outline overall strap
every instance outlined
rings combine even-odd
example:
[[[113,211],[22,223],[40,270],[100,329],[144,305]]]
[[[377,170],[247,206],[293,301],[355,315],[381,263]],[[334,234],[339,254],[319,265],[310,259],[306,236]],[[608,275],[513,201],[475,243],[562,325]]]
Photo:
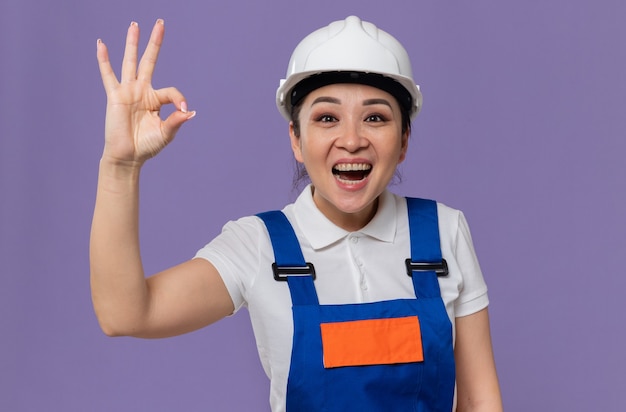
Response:
[[[417,298],[441,297],[437,276],[448,275],[447,264],[442,257],[440,242],[437,206],[436,202],[432,200],[416,198],[407,198],[411,249],[411,258],[406,260],[407,272],[412,278]]]
[[[275,210],[261,213],[256,215],[264,221],[269,234],[274,253],[275,261],[272,266],[274,274],[274,278],[278,281],[287,281],[289,288],[293,305],[317,305],[319,301],[316,292],[313,281],[315,277],[315,273],[313,265],[305,261],[298,241],[292,226],[282,211]]]

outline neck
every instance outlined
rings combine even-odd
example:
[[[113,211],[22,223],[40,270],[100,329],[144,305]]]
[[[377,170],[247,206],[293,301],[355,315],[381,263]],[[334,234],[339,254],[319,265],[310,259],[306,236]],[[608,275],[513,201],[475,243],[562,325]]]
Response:
[[[378,198],[361,210],[349,213],[341,210],[327,200],[315,195],[315,189],[312,185],[311,188],[314,202],[319,210],[333,223],[337,226],[347,231],[352,232],[358,231],[367,225],[375,215],[377,211],[379,200]]]

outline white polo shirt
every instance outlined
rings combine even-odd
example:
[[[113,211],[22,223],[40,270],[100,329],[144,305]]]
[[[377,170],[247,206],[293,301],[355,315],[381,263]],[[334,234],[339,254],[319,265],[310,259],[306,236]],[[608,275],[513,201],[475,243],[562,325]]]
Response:
[[[386,191],[381,195],[377,213],[367,226],[356,232],[348,232],[334,225],[314,205],[310,184],[293,204],[287,205],[283,210],[293,227],[300,244],[305,260],[314,264],[317,276],[315,284],[320,304],[361,303],[415,297],[412,281],[406,272],[405,259],[411,257],[406,199]],[[293,326],[290,295],[287,283],[274,280],[271,265],[274,261],[273,251],[265,226],[259,217],[252,216],[226,223],[221,234],[198,252],[195,257],[207,259],[216,267],[223,279],[237,310],[244,306],[248,307],[262,365],[271,381],[270,401],[273,411],[284,410],[285,399],[292,344]],[[461,211],[437,204],[442,255],[448,264],[449,276],[438,278],[445,307],[453,325],[455,318],[475,313],[488,305],[487,289],[474,250],[467,223]]]

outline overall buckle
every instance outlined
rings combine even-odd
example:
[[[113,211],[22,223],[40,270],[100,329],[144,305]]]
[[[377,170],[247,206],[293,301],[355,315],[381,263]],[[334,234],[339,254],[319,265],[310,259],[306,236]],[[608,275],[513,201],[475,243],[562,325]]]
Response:
[[[316,277],[315,270],[313,263],[307,262],[306,261],[305,266],[278,266],[275,262],[272,264],[272,268],[274,275],[274,279],[277,281],[287,281],[289,276],[311,276],[314,281]]]
[[[448,266],[446,260],[442,259],[441,263],[423,262],[413,262],[409,257],[405,261],[408,276],[412,277],[414,271],[418,271],[422,272],[427,271],[434,271],[438,277],[441,276],[446,276],[449,274],[448,270]]]

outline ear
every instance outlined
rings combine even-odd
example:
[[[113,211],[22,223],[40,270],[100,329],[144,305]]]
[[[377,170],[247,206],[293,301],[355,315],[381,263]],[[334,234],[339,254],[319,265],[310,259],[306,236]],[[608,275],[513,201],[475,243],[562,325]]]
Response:
[[[304,163],[303,160],[301,148],[301,142],[300,137],[296,136],[294,129],[293,121],[290,121],[289,126],[289,134],[291,143],[291,147],[294,154],[294,158],[300,163]]]
[[[398,162],[398,164],[403,162],[405,160],[408,149],[408,146],[410,131],[407,130],[406,132],[402,134],[401,141],[401,150]]]

